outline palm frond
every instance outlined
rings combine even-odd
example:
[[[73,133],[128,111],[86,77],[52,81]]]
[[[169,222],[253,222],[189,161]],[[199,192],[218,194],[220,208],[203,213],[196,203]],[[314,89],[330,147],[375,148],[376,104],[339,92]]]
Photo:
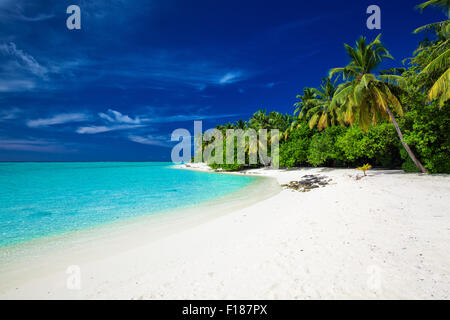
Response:
[[[428,95],[428,99],[431,100],[435,99],[441,95],[439,102],[439,106],[442,107],[447,100],[450,99],[450,90],[449,86],[450,80],[450,68],[448,68],[434,84],[430,90]]]
[[[398,67],[394,68],[386,69],[379,71],[380,76],[381,75],[402,75],[405,71],[406,73],[407,69],[403,67]]]
[[[311,118],[308,123],[309,128],[311,129],[316,125],[318,120],[320,116],[320,115],[316,113],[317,114],[314,114]]]
[[[450,48],[447,49],[447,50],[442,53],[436,58],[427,65],[421,72],[421,74],[425,73],[429,73],[437,71],[447,67],[450,65]]]
[[[441,7],[445,14],[446,13],[448,17],[450,13],[450,0],[430,0],[416,6],[416,9],[418,9],[423,12],[423,10],[430,6],[437,7]]]
[[[407,84],[407,82],[405,78],[401,76],[395,75],[380,75],[379,78],[380,79],[385,82],[391,84],[397,85],[401,88],[405,88]]]
[[[445,31],[449,24],[449,20],[443,20],[445,21],[441,21],[433,23],[431,23],[417,28],[412,32],[415,34],[417,34],[426,31],[432,31],[438,33],[444,31]]]

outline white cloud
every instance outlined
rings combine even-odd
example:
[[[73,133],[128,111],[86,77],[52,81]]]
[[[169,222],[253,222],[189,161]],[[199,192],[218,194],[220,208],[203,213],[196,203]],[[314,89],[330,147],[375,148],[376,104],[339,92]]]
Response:
[[[142,144],[159,146],[170,147],[170,145],[168,145],[168,141],[167,137],[161,136],[150,136],[150,135],[142,137],[143,136],[129,135],[128,137],[130,141]]]
[[[239,81],[242,77],[242,72],[238,71],[234,72],[229,72],[227,73],[219,79],[219,84],[228,84],[233,83]]]
[[[21,112],[22,112],[20,109],[16,108],[13,108],[5,110],[0,110],[0,121],[2,121],[16,119]]]
[[[241,114],[211,114],[207,115],[203,114],[193,114],[191,115],[175,115],[161,116],[153,117],[149,119],[143,119],[147,122],[156,123],[181,122],[198,120],[217,119],[226,118],[239,116]]]
[[[20,13],[15,14],[17,15],[12,15],[11,17],[16,19],[28,22],[37,22],[46,20],[51,19],[55,17],[55,15],[51,14],[39,14],[35,16],[26,16]]]
[[[70,148],[58,143],[58,142],[40,139],[36,139],[32,138],[28,139],[16,139],[0,138],[0,149],[8,150],[39,152],[65,153],[70,152],[76,152],[77,150]]]
[[[64,114],[58,114],[53,116],[49,118],[38,119],[32,120],[27,121],[27,126],[32,128],[63,124],[65,123],[78,122],[88,121],[91,117],[87,114],[83,113],[68,113]]]
[[[95,134],[123,130],[130,130],[145,127],[152,123],[157,123],[180,122],[197,120],[216,119],[239,116],[239,114],[235,114],[201,115],[200,114],[182,115],[153,116],[149,118],[145,117],[137,117],[133,118],[111,109],[110,109],[105,113],[98,113],[99,117],[103,120],[103,124],[92,125],[79,127],[76,131],[79,134]],[[144,137],[135,135],[129,135],[128,137],[131,141],[143,144],[164,145],[161,141],[161,137],[151,136]]]
[[[16,92],[26,90],[30,90],[34,89],[36,85],[33,81],[27,80],[0,80],[0,92]]]
[[[0,92],[44,91],[66,89],[67,85],[66,81],[81,80],[77,75],[76,71],[90,64],[90,60],[83,58],[66,58],[63,60],[58,60],[50,59],[44,55],[40,58],[44,61],[38,62],[36,58],[23,50],[20,50],[14,42],[5,43],[0,41]],[[82,80],[87,81],[94,79],[95,75],[93,74]],[[57,79],[63,81],[55,81],[54,75],[61,75]]]
[[[133,119],[127,115],[123,115],[123,114],[117,111],[110,109],[105,113],[99,113],[100,118],[101,118],[110,122],[115,123],[137,124],[141,124],[141,120],[137,117]]]
[[[102,112],[98,114],[101,119],[106,123],[102,125],[96,125],[79,127],[76,132],[80,134],[94,134],[122,130],[127,130],[136,128],[143,127],[142,120],[138,117],[134,118],[134,119],[127,115],[125,115],[118,111],[110,109],[108,109],[106,113]]]
[[[112,126],[91,126],[79,127],[76,131],[77,133],[82,134],[94,134],[107,132],[121,130],[127,130],[142,127],[145,125],[114,125]]]
[[[5,9],[0,12],[0,16],[2,19],[15,19],[30,22],[36,22],[46,20],[55,17],[55,14],[50,14],[40,13],[33,16],[27,15],[23,13],[27,4],[33,7],[33,4],[28,1],[28,3],[22,0],[0,0],[0,9]]]
[[[0,52],[4,54],[14,58],[17,65],[37,76],[41,77],[45,77],[48,71],[45,67],[39,64],[34,57],[17,48],[16,44],[12,42],[8,44],[4,43],[0,45]]]
[[[122,60],[118,59],[114,61],[99,61],[98,63],[105,72],[122,77],[125,79],[140,79],[138,86],[142,87],[162,90],[173,89],[174,86],[187,86],[203,92],[209,86],[225,85],[244,80],[251,76],[252,72],[248,70],[244,70],[239,67],[233,67],[233,69],[226,65],[224,65],[220,62],[208,59],[203,59],[197,56],[191,56],[187,55],[183,52],[176,52],[158,51],[150,55],[126,57]],[[109,66],[114,64],[114,68],[106,68],[101,65]],[[122,84],[124,87],[129,86],[125,80]],[[136,86],[134,80],[131,85]]]

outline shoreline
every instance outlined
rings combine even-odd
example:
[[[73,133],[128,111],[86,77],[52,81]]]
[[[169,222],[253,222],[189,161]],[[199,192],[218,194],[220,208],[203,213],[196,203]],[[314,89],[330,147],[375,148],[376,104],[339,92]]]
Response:
[[[61,270],[70,264],[64,262],[71,260],[84,263],[93,259],[104,258],[139,247],[144,243],[152,242],[170,235],[193,227],[214,219],[230,212],[244,208],[274,195],[281,191],[274,179],[263,177],[256,177],[256,179],[240,189],[220,197],[205,201],[199,204],[164,211],[108,223],[97,226],[56,235],[52,235],[6,246],[0,248],[0,298],[2,293],[11,289],[34,278],[41,278]],[[91,242],[96,242],[94,247]],[[56,263],[48,263],[49,260]],[[246,196],[242,197],[243,192]]]
[[[278,193],[241,208],[235,208],[224,214],[150,241],[145,234],[135,244],[124,236],[122,240],[130,245],[126,250],[111,245],[112,255],[93,256],[80,263],[70,253],[63,262],[81,266],[82,290],[68,290],[66,268],[57,268],[46,275],[30,274],[30,279],[9,290],[0,290],[0,297],[6,299],[22,298],[61,299],[353,299],[448,299],[450,295],[450,212],[447,199],[450,192],[450,175],[427,176],[419,174],[407,174],[397,170],[370,170],[366,178],[355,180],[361,173],[353,169],[309,168],[275,169],[248,169],[243,174],[276,179],[278,184],[284,184],[310,174],[327,176],[333,181],[328,185],[305,193],[284,188]],[[92,242],[89,249],[107,251],[101,242]]]

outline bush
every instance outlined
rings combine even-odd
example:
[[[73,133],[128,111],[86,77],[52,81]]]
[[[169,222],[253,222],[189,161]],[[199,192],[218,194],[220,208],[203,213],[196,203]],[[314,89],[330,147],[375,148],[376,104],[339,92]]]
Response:
[[[400,155],[399,148],[404,148],[401,144],[398,136],[394,126],[392,123],[383,123],[376,126],[371,127],[367,135],[368,141],[368,147],[372,149],[373,155],[372,162],[383,167],[392,168],[396,167],[400,167],[401,163],[402,163]]]
[[[420,170],[414,163],[407,153],[405,149],[404,149],[400,152],[401,154],[403,159],[405,159],[405,160],[402,165],[402,169],[406,172],[421,172]]]
[[[244,169],[247,166],[244,164],[238,164],[237,161],[237,145],[235,140],[234,145],[234,163],[230,164],[226,164],[226,155],[227,149],[226,140],[224,140],[223,143],[223,162],[222,164],[218,164],[215,162],[208,162],[207,160],[207,164],[213,169],[222,169],[226,171],[236,171]],[[248,161],[248,158],[246,154],[246,161]]]
[[[337,139],[339,139],[347,129],[344,127],[336,126],[334,127],[329,127],[320,132],[318,132],[312,137],[308,152],[308,162],[315,166],[326,164],[330,163],[335,166],[343,159],[343,155],[340,148],[336,144]]]
[[[337,148],[342,152],[344,161],[354,164],[355,163],[361,164],[367,162],[374,157],[374,152],[370,144],[370,140],[367,134],[357,126],[355,126],[347,129],[345,133],[336,140]]]
[[[369,162],[380,166],[393,168],[401,165],[401,159],[399,151],[400,142],[394,127],[392,123],[383,123],[376,126],[372,126],[366,134],[365,132],[357,126],[348,128],[344,135],[338,138],[337,145],[343,155],[343,160],[349,164],[358,165]]]
[[[245,165],[241,164],[236,164],[238,163],[232,164],[225,164],[227,163],[221,164],[217,164],[214,162],[215,163],[207,164],[213,169],[222,169],[226,171],[238,171],[244,169]]]
[[[237,140],[235,138],[233,147],[234,149],[234,153],[233,163],[227,163],[227,141],[225,138],[223,141],[223,157],[222,164],[219,164],[214,161],[214,159],[208,159],[210,160],[205,159],[205,153],[203,153],[203,160],[213,169],[221,169],[225,171],[237,171],[245,169],[258,167],[263,165],[260,159],[258,153],[256,156],[257,164],[250,164],[250,157],[248,148],[245,150],[244,159],[245,164],[239,164],[238,161]],[[270,156],[271,152],[271,146],[268,141],[267,150],[267,155]],[[215,153],[215,150],[212,151],[212,157]]]
[[[279,154],[280,158],[280,167],[293,167],[307,164],[308,152],[311,136],[313,135],[314,131],[311,130],[304,124],[296,130],[291,133],[286,140],[280,144]]]
[[[440,110],[436,102],[429,104],[420,100],[409,104],[408,110],[405,114],[405,118],[400,121],[405,140],[409,144],[416,156],[431,173],[450,173],[450,102],[447,102]],[[403,167],[410,171],[412,162],[406,152],[402,152],[402,158],[406,161]]]
[[[366,133],[357,126],[348,127],[329,127],[319,132],[317,129],[310,130],[305,122],[285,139],[280,141],[280,166],[284,167],[305,166],[310,165],[317,166],[321,165],[334,166],[357,166],[367,163],[388,168],[401,167],[408,172],[418,172],[418,170],[401,144],[396,131],[392,123],[382,123],[372,127]],[[450,173],[450,100],[440,109],[437,102],[428,102],[426,92],[417,82],[416,73],[412,71],[411,75],[405,74],[409,81],[408,92],[400,94],[400,99],[404,109],[405,116],[397,119],[405,140],[410,146],[415,155],[431,173]],[[226,165],[210,164],[214,168],[222,168],[226,170],[239,170],[249,166],[239,165],[236,160],[234,164]],[[248,163],[248,155],[246,155],[246,163]]]

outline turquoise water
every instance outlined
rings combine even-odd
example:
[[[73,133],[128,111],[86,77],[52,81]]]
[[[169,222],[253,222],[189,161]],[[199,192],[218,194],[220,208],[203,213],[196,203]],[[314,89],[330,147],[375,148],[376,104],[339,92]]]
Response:
[[[243,176],[214,174],[183,170],[172,169],[170,163],[0,163],[0,247],[47,236],[89,228],[115,221],[198,204],[236,191],[252,182],[255,178]]]

